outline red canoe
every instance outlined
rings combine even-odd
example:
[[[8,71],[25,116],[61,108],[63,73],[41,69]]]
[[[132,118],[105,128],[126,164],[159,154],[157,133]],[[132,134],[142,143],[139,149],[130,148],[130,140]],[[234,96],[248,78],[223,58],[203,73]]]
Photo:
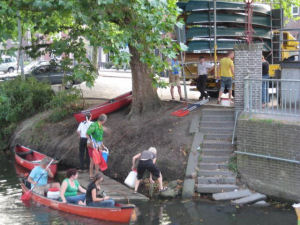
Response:
[[[78,122],[81,122],[85,120],[85,114],[87,113],[91,113],[92,117],[92,121],[93,120],[97,119],[100,115],[104,113],[107,114],[115,111],[130,104],[132,100],[132,93],[131,91],[127,93],[126,93],[115,98],[111,99],[108,101],[93,108],[88,109],[80,112],[78,113],[74,113],[73,115]]]
[[[120,204],[116,204],[114,208],[110,208],[92,207],[78,205],[65,203],[58,201],[50,199],[32,192],[31,197],[32,200],[38,203],[49,207],[54,209],[73,214],[85,217],[96,219],[109,221],[123,223],[129,223],[133,215],[134,217],[134,212],[135,206],[127,204],[125,205]],[[29,190],[24,183],[21,183],[22,191],[25,192]]]
[[[46,155],[39,152],[35,151],[23,146],[17,144],[15,147],[14,151],[16,163],[21,166],[29,170],[31,170],[36,166],[40,165],[40,161],[47,156]],[[57,168],[57,163],[58,163],[55,159],[50,166],[50,169],[54,176],[56,174]],[[49,157],[48,158],[52,159],[53,158]]]

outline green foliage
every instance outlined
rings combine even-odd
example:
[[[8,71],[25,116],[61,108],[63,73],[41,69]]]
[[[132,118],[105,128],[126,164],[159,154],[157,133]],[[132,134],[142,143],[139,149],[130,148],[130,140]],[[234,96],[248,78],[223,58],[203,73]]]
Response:
[[[159,49],[162,55],[166,58],[174,58],[179,47],[177,43],[171,41],[171,38],[166,34],[174,31],[174,24],[182,24],[177,21],[180,11],[176,4],[177,0],[160,1],[162,0],[131,0],[97,1],[83,0],[79,1],[69,0],[50,1],[36,0],[26,0],[22,1],[0,1],[2,5],[0,12],[1,25],[5,28],[5,32],[0,33],[0,38],[6,39],[5,33],[8,33],[10,38],[17,40],[17,13],[20,13],[23,31],[30,30],[32,46],[26,47],[27,52],[34,58],[42,54],[48,53],[56,55],[68,55],[72,53],[78,65],[74,72],[75,77],[85,81],[90,87],[96,78],[95,70],[87,56],[86,44],[93,46],[102,46],[105,52],[110,52],[112,60],[116,65],[128,65],[131,59],[131,54],[124,50],[132,48],[138,50],[140,57],[140,61],[148,65],[152,74],[160,73],[169,67],[168,63],[155,54],[155,49]],[[56,35],[60,32],[67,34],[65,35]],[[51,38],[52,42],[47,41]]]
[[[237,157],[235,154],[234,156],[230,158],[228,165],[229,170],[230,170],[235,173],[239,172],[238,171],[237,164]]]
[[[51,122],[56,122],[60,121],[79,109],[79,107],[77,104],[80,98],[80,94],[79,90],[75,89],[71,89],[67,90],[61,91],[57,93],[56,94],[49,103],[46,104],[46,107],[52,109],[52,113],[50,115],[48,119]]]
[[[7,148],[9,139],[12,133],[17,125],[17,123],[30,116],[44,109],[44,105],[52,100],[53,92],[49,84],[42,83],[33,78],[29,78],[24,81],[19,77],[14,80],[7,81],[0,84],[0,148],[3,149]]]

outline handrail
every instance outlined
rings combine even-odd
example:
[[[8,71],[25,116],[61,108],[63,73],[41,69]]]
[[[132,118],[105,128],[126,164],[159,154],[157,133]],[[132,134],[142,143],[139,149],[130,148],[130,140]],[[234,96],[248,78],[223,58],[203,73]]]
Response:
[[[240,151],[235,151],[236,154],[245,155],[256,157],[262,158],[275,160],[280,161],[287,162],[291,163],[300,164],[300,161],[296,160],[287,159],[279,157],[270,156],[261,154],[253,153],[246,152]]]

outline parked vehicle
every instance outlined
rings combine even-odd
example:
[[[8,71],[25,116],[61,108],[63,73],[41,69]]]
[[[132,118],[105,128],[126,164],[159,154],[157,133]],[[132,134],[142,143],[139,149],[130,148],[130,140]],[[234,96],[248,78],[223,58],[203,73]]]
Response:
[[[6,72],[11,73],[15,70],[17,69],[17,61],[15,57],[7,56],[2,56],[0,60],[0,70],[1,72],[5,72],[6,74]]]
[[[37,80],[42,81],[48,82],[52,85],[57,84],[62,84],[65,78],[65,87],[68,88],[72,87],[72,85],[81,83],[81,82],[77,80],[69,79],[72,74],[72,71],[64,71],[62,67],[60,65],[53,63],[55,64],[50,64],[49,62],[45,62],[43,61],[38,63],[29,65],[25,68],[24,69],[25,76],[32,76],[36,78]]]

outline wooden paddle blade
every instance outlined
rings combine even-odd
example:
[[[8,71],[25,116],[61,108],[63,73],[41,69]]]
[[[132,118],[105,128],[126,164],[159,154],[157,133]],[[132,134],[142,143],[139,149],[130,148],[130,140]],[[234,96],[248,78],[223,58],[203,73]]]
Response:
[[[21,199],[22,201],[26,201],[30,200],[31,196],[31,191],[29,191],[25,192],[21,197]]]

